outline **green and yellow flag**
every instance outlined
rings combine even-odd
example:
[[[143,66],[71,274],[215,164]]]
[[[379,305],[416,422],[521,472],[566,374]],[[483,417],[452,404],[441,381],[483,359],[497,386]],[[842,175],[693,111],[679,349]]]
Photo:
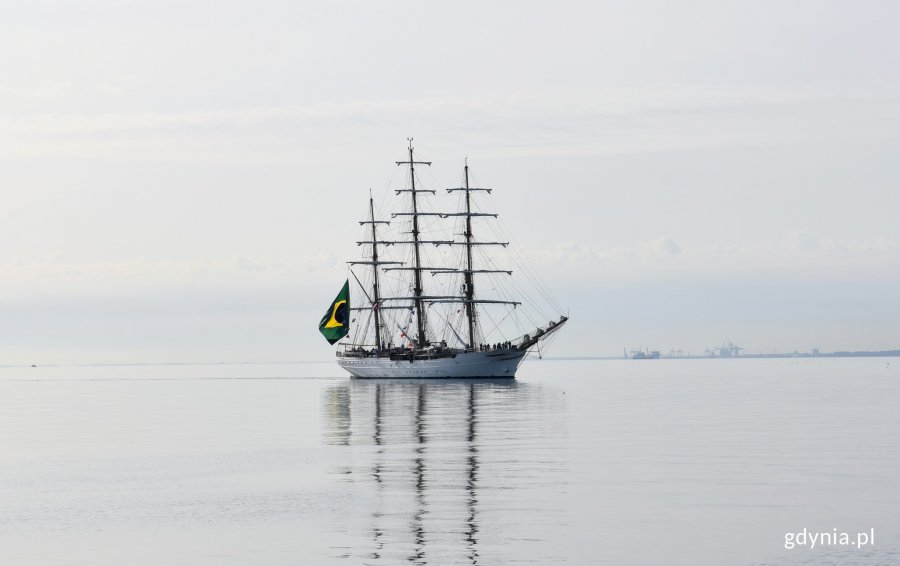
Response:
[[[319,330],[330,344],[334,344],[348,334],[349,328],[350,312],[349,281],[345,281],[344,285],[321,320],[319,326]]]

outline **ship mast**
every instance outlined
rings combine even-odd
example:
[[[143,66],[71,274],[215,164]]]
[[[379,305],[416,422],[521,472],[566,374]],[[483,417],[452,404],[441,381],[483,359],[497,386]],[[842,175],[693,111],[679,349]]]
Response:
[[[431,162],[414,162],[412,138],[408,138],[409,144],[409,161],[397,162],[397,165],[408,164],[410,170],[412,211],[412,230],[414,253],[414,282],[413,299],[415,306],[417,330],[417,342],[416,347],[421,348],[426,346],[426,319],[423,307],[423,298],[422,271],[420,253],[419,226],[418,218],[420,214],[417,207],[417,190],[415,184],[415,178],[414,165],[418,164],[431,166]]]
[[[372,300],[375,326],[375,340],[376,348],[381,348],[381,327],[379,297],[379,289],[378,258],[376,228],[376,223],[374,215],[374,205],[372,196],[370,190],[370,217],[372,237],[373,242],[372,246],[373,294]]]
[[[357,279],[370,304],[373,311],[375,324],[375,348],[381,348],[381,309],[386,308],[392,309],[397,307],[385,307],[381,305],[381,301],[378,270],[380,265],[403,265],[402,262],[379,260],[378,249],[378,244],[390,245],[391,242],[378,240],[376,225],[381,224],[390,224],[390,221],[376,220],[374,214],[374,204],[370,189],[370,220],[359,221],[360,225],[370,224],[372,241],[358,241],[358,245],[368,244],[372,246],[372,255],[370,260],[363,260],[347,262],[351,265],[371,265],[373,270],[372,296],[370,296],[361,282]],[[354,307],[350,310],[368,310],[369,307]]]
[[[466,255],[467,259],[466,268],[464,275],[465,284],[466,312],[468,325],[469,349],[474,350],[476,338],[475,333],[475,320],[476,316],[474,298],[474,286],[472,252],[472,217],[471,213],[469,180],[467,158],[464,166],[465,178],[466,231],[464,235],[466,239]]]
[[[522,304],[518,301],[483,299],[476,299],[475,295],[474,274],[501,274],[512,275],[512,271],[500,269],[474,269],[473,260],[473,251],[476,246],[508,246],[509,242],[499,242],[475,241],[472,226],[472,217],[479,217],[497,218],[497,213],[472,212],[471,193],[478,191],[490,194],[493,189],[471,187],[469,183],[469,167],[466,159],[464,170],[466,186],[446,189],[448,193],[459,192],[465,192],[465,212],[449,213],[440,213],[443,218],[465,216],[465,224],[464,241],[453,241],[448,245],[461,245],[466,247],[466,264],[463,270],[433,271],[433,275],[464,273],[464,294],[460,297],[435,298],[431,303],[450,303],[461,302],[465,304],[465,308],[468,330],[468,338],[467,349],[476,350],[477,332],[477,304],[503,304],[515,306]]]

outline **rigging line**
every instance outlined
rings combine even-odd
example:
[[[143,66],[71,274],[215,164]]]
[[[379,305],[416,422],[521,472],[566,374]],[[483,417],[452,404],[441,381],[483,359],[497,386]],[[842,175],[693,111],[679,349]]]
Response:
[[[520,291],[517,287],[514,278],[499,274],[490,273],[486,273],[488,282],[492,285],[496,293],[500,294],[505,298],[509,300],[521,300],[528,297],[528,294]],[[479,255],[491,267],[497,267],[496,263],[484,252],[480,252]],[[520,296],[516,296],[508,290],[511,287]]]
[[[524,272],[532,279],[536,288],[544,297],[553,308],[559,309],[560,305],[556,302],[545,283],[541,280],[532,264],[529,260],[527,255],[517,241],[512,251],[515,255],[521,258],[520,261],[523,267]]]
[[[519,314],[517,311],[513,316],[513,320],[519,333],[524,336],[525,330],[519,319]]]
[[[543,311],[537,301],[533,301],[529,293],[528,293],[519,286],[516,281],[510,281],[509,284],[515,293],[528,300],[529,306],[532,310],[536,311],[536,314],[542,318],[547,318],[546,314]],[[534,322],[527,311],[525,315],[533,325]]]
[[[536,274],[534,269],[530,262],[522,251],[523,249],[517,238],[513,236],[513,232],[509,228],[507,224],[502,218],[498,216],[496,225],[491,224],[488,228],[495,237],[500,238],[507,238],[510,242],[510,254],[539,294],[548,304],[552,308],[557,311],[561,310],[559,303],[555,300],[547,287]],[[491,212],[497,213],[494,207],[489,207]],[[503,228],[499,231],[497,228]]]
[[[500,321],[495,323],[495,327],[491,331],[492,334],[495,330],[499,332],[502,338],[507,339],[501,328],[499,328],[502,323],[516,310],[511,308],[510,310]],[[493,322],[493,317],[490,317],[492,322]]]
[[[484,311],[483,314],[490,322],[495,323],[491,330],[485,333],[483,338],[488,341],[490,341],[490,338],[497,329],[498,328],[498,324],[490,313],[489,311]]]
[[[542,281],[539,275],[531,268],[525,270],[526,275],[535,287],[547,306],[557,314],[561,314],[564,310],[559,302],[555,298],[548,289],[548,288]]]
[[[418,152],[421,148],[426,155],[436,154],[445,158],[449,161],[454,159],[454,156],[448,154],[444,152],[438,150],[430,146],[422,145],[417,141],[416,148]],[[422,153],[420,150],[420,155]]]
[[[385,201],[387,197],[387,193],[386,192],[381,195],[381,200],[375,205],[376,219],[387,220],[389,221],[391,219],[384,217],[386,216],[384,212],[385,208]]]
[[[389,176],[387,183],[384,188],[383,193],[383,197],[389,191],[393,184],[395,177],[400,169],[401,168],[393,167]]]
[[[545,353],[551,349],[555,341],[558,337],[560,333],[559,332],[555,332],[550,334],[550,335],[543,339],[538,341],[539,346],[542,342],[544,343],[543,348],[543,353]]]
[[[559,336],[560,334],[559,332],[555,332],[545,339],[546,341],[546,345],[545,350],[546,350],[550,349]]]
[[[449,328],[452,333],[460,343],[465,347],[467,346],[466,342],[462,339],[456,331],[452,324],[449,322],[447,317],[443,317],[438,311],[437,315],[443,318],[445,324],[445,328]]]
[[[501,288],[498,281],[497,287],[500,287],[501,291],[506,297],[509,300],[513,300],[513,296],[508,293],[505,288],[502,287]],[[537,326],[527,311],[527,309],[524,309],[522,315],[528,319],[531,324]],[[491,275],[499,279],[499,276],[495,276],[492,273]],[[513,309],[514,312],[520,309]]]
[[[514,279],[492,274],[493,282],[496,288],[510,300],[515,300],[515,296],[520,300],[524,301],[528,304],[528,308],[520,309],[516,309],[516,315],[514,319],[521,330],[521,324],[519,321],[519,316],[525,317],[532,326],[539,326],[531,316],[533,309],[540,318],[548,318],[536,302],[531,299],[530,294],[526,292],[518,285]],[[509,292],[507,285],[513,289],[514,295]]]
[[[498,321],[495,321],[493,317],[489,314],[487,315],[490,320],[494,323],[494,327],[488,332],[488,335],[491,335],[495,332],[497,332],[503,340],[507,340],[507,332],[504,331],[503,324],[515,311],[511,309],[505,316]]]
[[[557,312],[561,312],[561,306],[555,299],[547,286],[539,276],[519,243],[511,243],[511,248],[510,252],[517,258],[517,262],[522,269],[522,272],[531,283],[535,289],[548,305]]]
[[[558,307],[554,305],[555,301],[547,293],[543,291],[536,277],[528,265],[521,261],[517,261],[516,264],[521,271],[524,281],[528,282],[543,300],[545,304],[553,310],[559,312]],[[536,301],[533,305],[535,309],[543,317],[547,316]],[[516,283],[512,283],[518,292],[530,296],[530,293],[526,293]]]
[[[372,315],[373,315],[372,311],[369,311],[367,316],[365,325],[359,341],[354,341],[355,344],[365,344],[367,336],[368,338],[370,324],[372,323]]]
[[[366,322],[363,328],[362,332],[359,336],[359,341],[355,335],[350,342],[357,345],[364,344],[369,331],[369,327],[371,323],[371,319],[373,315],[373,310],[368,310],[367,315]],[[368,300],[370,304],[373,304],[371,299],[368,294],[365,287],[352,269],[348,267],[348,269],[351,273]]]
[[[359,285],[361,289],[365,295],[370,304],[374,304],[371,298],[368,294],[365,288],[356,275],[352,268],[348,267],[348,269],[355,279]]]

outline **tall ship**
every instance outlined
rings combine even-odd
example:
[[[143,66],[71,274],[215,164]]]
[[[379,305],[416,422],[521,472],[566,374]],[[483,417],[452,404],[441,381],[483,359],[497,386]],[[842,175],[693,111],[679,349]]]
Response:
[[[411,137],[407,160],[395,162],[409,170],[405,183],[391,191],[400,208],[383,217],[377,215],[375,202],[370,190],[367,219],[358,222],[364,235],[357,243],[364,251],[362,258],[348,262],[349,277],[319,323],[319,330],[331,344],[337,344],[337,363],[356,378],[514,378],[518,367],[531,352],[542,353],[568,320],[521,253],[517,254],[509,242],[497,237],[502,231],[482,223],[500,221],[498,212],[478,206],[490,196],[493,189],[470,186],[468,159],[464,164],[461,186],[438,190],[424,187],[416,170],[432,165],[430,161],[416,161]],[[537,300],[529,301],[523,286],[514,284],[512,264],[517,264],[536,292]],[[432,210],[438,205],[456,197],[456,211]],[[509,251],[503,259],[497,250]]]

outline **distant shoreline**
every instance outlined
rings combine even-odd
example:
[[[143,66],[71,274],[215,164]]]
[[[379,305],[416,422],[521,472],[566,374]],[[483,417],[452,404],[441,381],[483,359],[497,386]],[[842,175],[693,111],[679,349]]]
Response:
[[[196,366],[203,365],[207,366],[226,365],[282,365],[305,364],[326,364],[334,361],[329,359],[322,360],[290,361],[263,361],[227,362],[223,361],[215,362],[206,361],[190,362],[181,361],[175,362],[120,362],[74,363],[25,364],[0,364],[0,368],[59,367],[84,367],[157,366]],[[896,350],[872,351],[842,351],[827,353],[797,353],[748,354],[737,356],[718,356],[700,355],[662,356],[658,359],[698,360],[703,359],[727,359],[808,358],[849,358],[900,357],[900,349]],[[622,360],[631,358],[625,358],[621,356],[545,356],[541,358],[530,358],[539,360],[556,361]]]
[[[849,358],[900,357],[900,349],[897,350],[869,351],[842,351],[827,353],[802,353],[798,352],[786,353],[752,354],[746,354],[738,356],[688,355],[662,356],[657,359],[678,359],[685,360],[708,359],[719,359],[723,360],[736,359],[766,359],[771,358],[776,359],[799,358]],[[620,356],[543,356],[543,360],[573,361],[582,360],[618,360],[633,359]]]

